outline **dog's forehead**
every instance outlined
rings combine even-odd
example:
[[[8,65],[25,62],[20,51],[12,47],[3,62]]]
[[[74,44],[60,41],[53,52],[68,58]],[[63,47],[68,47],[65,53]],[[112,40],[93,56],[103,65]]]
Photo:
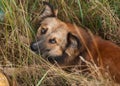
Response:
[[[61,24],[60,20],[55,17],[48,17],[50,18],[46,18],[40,23],[43,25],[45,25],[51,27],[59,26],[60,22]]]
[[[54,37],[58,39],[65,39],[67,35],[68,32],[67,29],[60,27],[62,28],[57,28],[56,30],[52,32],[50,36],[54,38]]]

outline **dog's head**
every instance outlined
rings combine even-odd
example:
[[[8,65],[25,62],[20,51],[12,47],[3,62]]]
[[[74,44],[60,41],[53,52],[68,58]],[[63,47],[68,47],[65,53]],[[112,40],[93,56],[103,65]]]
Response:
[[[59,63],[61,62],[62,63],[67,59],[71,60],[78,54],[78,50],[80,46],[80,43],[78,37],[71,33],[69,29],[69,28],[66,23],[63,22],[57,18],[57,10],[53,10],[53,8],[47,3],[45,3],[45,9],[40,16],[41,19],[40,26],[38,29],[36,37],[36,40],[33,42],[32,42],[30,46],[32,51],[36,52],[37,53],[42,55],[42,57],[48,59],[48,60],[53,62],[54,60],[58,62]]]

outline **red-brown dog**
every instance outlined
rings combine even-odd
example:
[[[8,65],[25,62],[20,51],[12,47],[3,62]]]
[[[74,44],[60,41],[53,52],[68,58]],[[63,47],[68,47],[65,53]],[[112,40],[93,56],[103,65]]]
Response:
[[[34,52],[39,53],[46,59],[50,61],[52,63],[54,63],[55,60],[59,65],[63,66],[78,65],[81,59],[80,58],[81,55],[85,60],[92,62],[91,61],[92,58],[96,64],[104,68],[104,70],[109,70],[110,73],[113,78],[118,82],[120,82],[120,47],[109,41],[104,40],[99,37],[94,35],[92,36],[88,31],[69,23],[66,23],[62,21],[57,18],[57,11],[53,10],[53,8],[47,3],[45,3],[46,8],[40,16],[41,20],[40,19],[40,24],[41,24],[37,32],[37,34],[36,39],[38,40],[33,43],[31,43],[31,48]]]

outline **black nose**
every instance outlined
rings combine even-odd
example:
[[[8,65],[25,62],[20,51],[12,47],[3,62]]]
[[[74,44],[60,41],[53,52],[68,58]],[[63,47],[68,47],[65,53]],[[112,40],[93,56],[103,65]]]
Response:
[[[38,49],[38,47],[35,42],[32,42],[30,45],[30,49],[33,51],[37,51]]]

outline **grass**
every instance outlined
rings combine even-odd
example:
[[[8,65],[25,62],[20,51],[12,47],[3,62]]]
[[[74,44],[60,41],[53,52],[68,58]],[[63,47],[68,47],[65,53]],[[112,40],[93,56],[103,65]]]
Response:
[[[88,64],[89,68],[93,71],[90,75],[86,76],[85,76],[80,72],[83,70],[75,70],[71,73],[67,73],[59,68],[57,68],[52,65],[43,59],[38,55],[34,54],[29,48],[30,41],[34,39],[34,36],[38,27],[39,22],[37,20],[38,16],[44,7],[41,4],[40,0],[0,0],[0,10],[1,10],[5,13],[5,17],[3,22],[2,20],[0,23],[0,61],[1,67],[4,67],[4,72],[11,77],[10,78],[11,82],[16,82],[21,86],[78,86],[91,86],[112,86],[116,84],[110,79],[109,75],[102,76],[100,71],[97,70],[100,68],[97,68],[89,63]],[[89,28],[94,34],[98,34],[99,35],[105,39],[108,39],[116,43],[116,44],[120,44],[120,4],[119,6],[120,2],[119,0],[49,0],[50,3],[56,8],[58,8],[58,17],[62,20],[64,21],[73,23],[74,22],[78,25]],[[92,76],[93,78],[92,79],[88,76]]]

